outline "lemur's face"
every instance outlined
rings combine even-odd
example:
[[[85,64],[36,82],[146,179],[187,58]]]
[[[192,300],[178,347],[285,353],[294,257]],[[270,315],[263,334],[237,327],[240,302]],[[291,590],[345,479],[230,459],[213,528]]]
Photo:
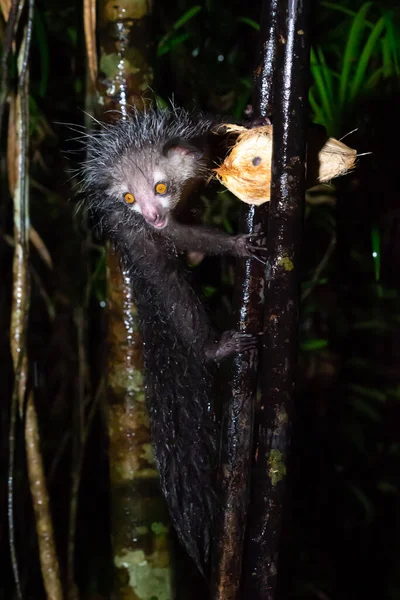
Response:
[[[182,198],[186,185],[195,178],[200,177],[204,170],[204,162],[200,151],[183,140],[174,140],[173,143],[165,144],[161,152],[150,146],[140,151],[128,148],[115,168],[109,193],[115,198],[117,197],[123,202],[127,204],[131,210],[141,214],[147,223],[157,229],[162,229],[167,225],[170,213]]]
[[[84,133],[83,140],[87,149],[87,158],[81,170],[82,178],[82,192],[86,193],[86,202],[100,216],[105,217],[115,211],[123,217],[135,216],[135,226],[140,226],[139,221],[161,231],[168,223],[171,213],[176,206],[191,190],[198,180],[205,180],[210,173],[210,163],[208,137],[212,129],[212,121],[203,117],[192,115],[183,109],[172,106],[172,111],[161,109],[136,110],[111,124],[100,123],[100,128],[92,133]]]

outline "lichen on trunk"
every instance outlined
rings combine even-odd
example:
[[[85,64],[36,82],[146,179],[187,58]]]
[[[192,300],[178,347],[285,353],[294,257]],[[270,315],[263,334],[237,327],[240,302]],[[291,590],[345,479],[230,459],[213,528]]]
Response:
[[[115,592],[118,598],[131,598],[167,600],[172,599],[167,517],[164,502],[159,489],[158,473],[155,466],[150,439],[149,425],[143,378],[143,367],[137,310],[133,302],[131,281],[126,270],[120,270],[118,257],[109,249],[107,261],[108,302],[109,314],[107,375],[108,379],[108,419],[112,516],[112,530],[114,561],[117,575]]]
[[[138,317],[133,297],[133,286],[128,271],[121,269],[118,256],[107,246],[108,330],[106,367],[111,495],[111,517],[113,552],[115,571],[114,597],[120,599],[173,600],[168,517],[152,452],[144,384],[144,378]],[[124,0],[118,3],[103,0],[98,3],[99,68],[97,117],[106,120],[111,117],[109,111],[119,110],[122,118],[127,114],[129,104],[141,109],[147,104],[146,95],[154,77],[149,59],[151,46],[148,31],[151,2]]]

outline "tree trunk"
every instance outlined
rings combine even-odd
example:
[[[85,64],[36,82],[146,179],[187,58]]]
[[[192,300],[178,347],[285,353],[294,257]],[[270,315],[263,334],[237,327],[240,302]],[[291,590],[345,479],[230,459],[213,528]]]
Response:
[[[128,272],[120,268],[118,257],[107,247],[108,328],[107,388],[113,555],[116,577],[114,592],[117,599],[168,600],[173,598],[167,514],[152,453],[145,395],[141,344],[136,307],[133,302],[132,285]],[[142,109],[146,102],[145,95],[153,78],[149,55],[149,25],[151,3],[137,0],[126,0],[116,3],[109,0],[101,0],[98,5],[99,21],[98,35],[100,48],[98,90],[100,95],[99,104],[105,113],[100,118],[110,119],[109,111],[119,110],[123,119],[130,104]],[[115,120],[115,112],[110,115]]]
[[[309,52],[307,30],[308,2],[286,0],[273,5],[277,6],[276,57],[273,78],[273,143],[271,197],[268,225],[268,261],[266,277],[263,369],[261,375],[262,399],[256,426],[258,437],[253,471],[247,551],[247,567],[244,585],[244,597],[254,600],[273,600],[276,596],[276,584],[278,569],[278,558],[287,466],[297,354],[297,327],[299,288],[298,274],[305,184],[306,129]]]

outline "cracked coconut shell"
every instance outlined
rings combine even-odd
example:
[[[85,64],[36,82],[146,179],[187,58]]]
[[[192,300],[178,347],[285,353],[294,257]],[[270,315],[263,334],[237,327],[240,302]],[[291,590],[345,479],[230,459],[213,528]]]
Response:
[[[272,125],[268,125],[249,129],[232,124],[228,124],[223,127],[223,133],[238,134],[236,143],[222,164],[214,170],[218,180],[242,201],[249,204],[260,205],[270,200],[271,161],[272,149]],[[325,139],[321,142],[314,130],[310,130],[309,135],[307,155],[307,187],[309,188],[320,183],[329,181],[335,177],[345,174],[354,167],[356,158],[356,150],[350,148],[341,142],[333,138]]]

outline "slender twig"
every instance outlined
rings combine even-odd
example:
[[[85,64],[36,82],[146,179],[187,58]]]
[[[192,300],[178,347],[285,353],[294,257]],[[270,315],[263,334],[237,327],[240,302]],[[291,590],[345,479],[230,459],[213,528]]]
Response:
[[[0,138],[1,140],[3,116],[7,99],[8,87],[8,63],[9,57],[14,40],[15,29],[18,21],[20,0],[12,0],[12,3],[8,15],[4,15],[7,21],[3,42],[3,49],[0,67],[1,72],[0,105]]]
[[[74,319],[78,336],[77,344],[78,348],[79,380],[79,389],[73,440],[73,460],[71,494],[67,549],[68,593],[69,600],[75,600],[78,596],[75,581],[75,572],[74,568],[77,518],[79,489],[81,480],[84,448],[88,429],[91,423],[85,423],[84,406],[85,408],[85,391],[88,381],[87,372],[86,341],[86,327],[84,313],[88,306],[84,305],[75,311]],[[93,404],[98,405],[95,401]]]
[[[28,81],[29,73],[28,67],[32,35],[35,0],[28,0],[28,4],[29,8],[24,39],[21,49],[18,61],[19,80],[18,87],[18,93],[21,99],[21,129],[20,133],[21,147],[22,151],[19,155],[20,166],[19,170],[20,176],[21,212],[20,228],[21,240],[24,248],[28,249],[28,244],[27,237],[29,230],[29,219],[28,204],[29,200],[28,179],[29,119],[29,85]]]
[[[10,410],[10,427],[8,440],[9,444],[8,486],[7,495],[7,512],[9,531],[9,541],[11,562],[18,600],[22,600],[23,597],[16,548],[15,530],[14,507],[14,473],[15,461],[16,439],[16,431],[18,411],[18,405],[19,397],[18,393],[19,387],[19,379],[15,375],[14,386]],[[21,360],[18,360],[17,365],[18,371],[20,371],[20,364]]]
[[[18,92],[15,101],[15,125],[17,142],[15,160],[18,174],[15,187],[12,191],[14,203],[14,224],[15,246],[13,265],[14,276],[10,343],[14,369],[14,386],[11,405],[9,442],[8,512],[9,536],[11,560],[17,595],[19,599],[23,598],[16,548],[14,508],[14,477],[17,417],[18,409],[22,416],[28,370],[27,355],[27,322],[29,302],[28,253],[29,249],[26,237],[26,220],[29,219],[27,185],[26,186],[28,156],[27,151],[28,112],[29,108],[28,83],[26,66],[30,48],[34,1],[30,0],[29,5],[28,19],[18,56],[18,71],[19,75]],[[18,14],[13,13],[13,5],[10,12],[10,18],[17,19]],[[14,32],[15,22],[10,31]],[[22,7],[18,4],[18,10]]]
[[[25,439],[26,445],[28,472],[34,510],[42,575],[48,600],[62,600],[63,596],[58,559],[55,546],[48,491],[47,489],[42,456],[40,450],[40,437],[37,416],[32,393],[29,393],[26,409]]]
[[[97,64],[98,62],[96,46],[96,0],[84,0],[84,11],[83,9],[86,52],[87,58],[88,74],[90,82],[90,89],[94,90],[96,87],[98,68]]]
[[[15,248],[13,266],[14,277],[13,288],[13,299],[10,340],[15,375],[10,424],[10,452],[8,494],[8,509],[11,557],[18,598],[22,598],[22,592],[17,559],[13,500],[14,492],[15,439],[18,409],[22,419],[27,386],[28,368],[27,343],[28,315],[30,299],[30,287],[28,263],[29,259],[29,196],[28,173],[29,109],[29,71],[28,67],[32,34],[34,7],[34,0],[28,0],[28,12],[23,39],[18,54],[18,91],[15,102],[16,155],[17,175],[15,187],[12,191],[14,200],[14,228]],[[41,565],[44,584],[48,597],[57,600],[62,599],[62,591],[56,554],[42,459],[40,452],[37,419],[31,394],[27,404],[25,439],[31,492],[34,504]]]

